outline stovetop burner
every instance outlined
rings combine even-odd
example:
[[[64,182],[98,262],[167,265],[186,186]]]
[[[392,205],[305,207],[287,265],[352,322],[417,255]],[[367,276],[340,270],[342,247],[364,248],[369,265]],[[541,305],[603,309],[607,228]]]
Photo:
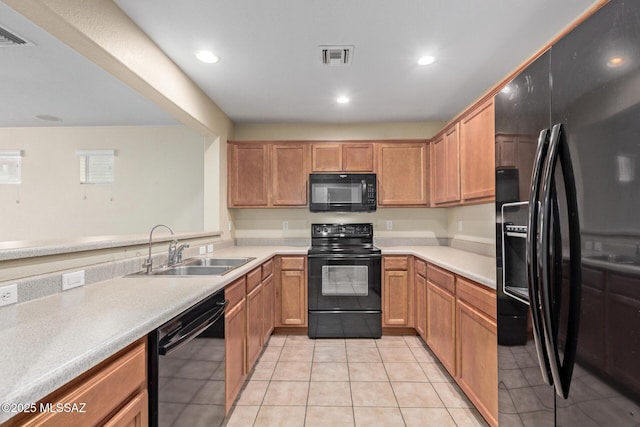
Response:
[[[373,245],[373,227],[371,223],[359,223],[357,224],[312,224],[311,231],[312,238],[311,247],[308,252],[310,255],[319,254],[379,254],[380,250]]]

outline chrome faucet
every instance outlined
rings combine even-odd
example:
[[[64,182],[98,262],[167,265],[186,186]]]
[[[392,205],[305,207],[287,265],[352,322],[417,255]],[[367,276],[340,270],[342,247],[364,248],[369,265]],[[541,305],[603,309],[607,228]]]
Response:
[[[169,227],[163,224],[158,224],[151,229],[149,239],[149,252],[148,257],[142,266],[146,269],[146,274],[152,274],[152,259],[151,255],[152,245],[152,236],[155,229],[159,227],[164,227],[168,229],[172,235],[174,235],[173,230]],[[170,244],[169,254],[171,254],[171,247],[178,242],[174,239]]]
[[[182,261],[182,253],[184,249],[189,247],[189,244],[182,244],[178,246],[178,241],[174,239],[169,245],[168,262],[167,266],[172,266]]]

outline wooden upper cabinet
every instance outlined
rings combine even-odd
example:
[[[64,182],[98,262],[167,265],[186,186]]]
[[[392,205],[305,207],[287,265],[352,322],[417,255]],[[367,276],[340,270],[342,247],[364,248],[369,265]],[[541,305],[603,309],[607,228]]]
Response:
[[[308,144],[300,143],[269,143],[265,142],[245,143],[238,143],[230,142],[228,146],[228,204],[229,208],[307,206],[308,153]]]
[[[342,170],[342,144],[312,144],[311,148],[312,150],[312,172],[338,172]]]
[[[255,144],[228,144],[228,207],[265,207],[269,204],[268,195],[269,171],[269,154],[268,145],[261,143]]]
[[[307,160],[307,144],[301,144],[284,143],[271,145],[271,165],[272,169],[271,192],[271,204],[275,206],[303,206],[307,205],[307,181],[308,177]]]
[[[431,160],[431,167],[433,190],[433,200],[435,205],[460,201],[460,183],[459,124],[457,123],[445,131],[439,138],[434,141],[432,149],[433,156]]]
[[[315,143],[311,145],[312,155],[312,172],[374,172],[374,149],[372,143]]]
[[[374,156],[374,149],[372,143],[346,143],[342,145],[342,151],[343,171],[348,172],[373,172],[375,167]]]
[[[429,176],[429,145],[425,142],[399,142],[397,143],[381,143],[377,145],[378,155],[378,206],[427,206],[430,201]]]
[[[460,121],[461,198],[463,202],[474,203],[493,200],[495,195],[495,123],[494,100],[490,99],[465,115]]]

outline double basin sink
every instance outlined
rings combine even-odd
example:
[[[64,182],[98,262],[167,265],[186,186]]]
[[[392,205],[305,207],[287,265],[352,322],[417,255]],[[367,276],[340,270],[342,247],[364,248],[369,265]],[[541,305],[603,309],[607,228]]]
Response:
[[[189,258],[175,265],[158,269],[153,271],[149,276],[221,276],[255,259],[252,257],[244,258]],[[146,271],[141,271],[128,276],[140,276],[147,275]]]

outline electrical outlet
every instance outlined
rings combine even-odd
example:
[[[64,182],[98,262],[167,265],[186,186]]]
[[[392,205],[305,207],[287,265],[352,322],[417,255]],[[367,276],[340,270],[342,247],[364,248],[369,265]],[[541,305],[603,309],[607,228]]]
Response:
[[[228,221],[228,231],[232,231],[232,222],[230,221]]]
[[[206,246],[200,246],[199,249],[199,255],[205,255],[206,253]]]
[[[282,221],[282,229],[285,231],[289,229],[288,221]]]
[[[80,271],[63,274],[62,279],[62,287],[63,291],[85,285],[85,274],[84,269]]]
[[[387,220],[386,223],[386,229],[388,230],[392,230],[393,228],[393,221],[391,220]]]
[[[3,306],[12,304],[17,303],[17,284],[10,285],[4,286],[0,288],[0,306]]]
[[[209,253],[213,253],[214,251],[214,245],[212,244],[208,244],[207,247],[207,252]]]
[[[457,221],[457,226],[458,232],[462,232],[463,228],[463,222],[461,221]]]

